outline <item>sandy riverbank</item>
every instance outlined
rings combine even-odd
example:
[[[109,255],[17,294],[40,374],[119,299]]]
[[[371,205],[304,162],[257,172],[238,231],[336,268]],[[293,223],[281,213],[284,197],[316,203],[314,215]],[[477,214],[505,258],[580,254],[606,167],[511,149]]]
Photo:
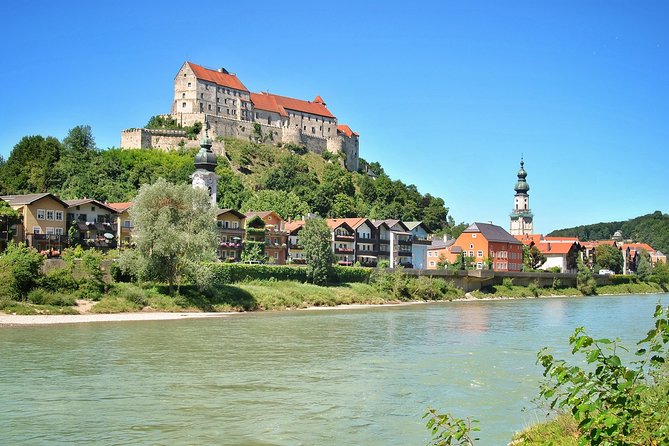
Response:
[[[0,313],[0,326],[46,325],[53,324],[62,324],[108,322],[141,321],[174,320],[219,317],[225,317],[246,313],[238,312],[141,312],[103,314],[89,313],[91,305],[79,302],[79,306],[85,308],[86,313],[71,315],[17,315]],[[381,304],[346,304],[335,306],[313,306],[291,311],[322,311],[331,310],[364,309],[386,307],[407,306],[443,302],[449,301],[411,301],[407,302],[389,302]],[[453,301],[479,301],[516,299],[512,297],[493,297],[479,298],[469,295],[463,298],[457,299]],[[565,297],[563,296],[549,296],[553,297]],[[271,310],[275,312],[284,310]]]
[[[0,326],[33,325],[59,324],[106,322],[169,320],[186,319],[220,317],[226,317],[237,313],[203,313],[197,312],[189,313],[179,312],[175,313],[161,312],[137,312],[135,313],[93,314],[92,313],[75,315],[9,315],[0,313]]]

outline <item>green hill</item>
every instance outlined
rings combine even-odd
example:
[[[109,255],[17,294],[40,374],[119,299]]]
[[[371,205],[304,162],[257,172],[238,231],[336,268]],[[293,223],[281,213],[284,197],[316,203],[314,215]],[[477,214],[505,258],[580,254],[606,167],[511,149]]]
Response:
[[[454,223],[448,212],[443,199],[418,192],[416,187],[390,178],[379,164],[360,161],[366,173],[346,171],[341,155],[312,153],[300,146],[263,144],[233,139],[224,139],[226,154],[218,157],[218,199],[220,207],[242,209],[275,209],[285,218],[295,218],[311,211],[330,218],[365,216],[375,219],[395,218],[407,221],[421,220],[434,232],[449,232]],[[0,158],[0,194],[16,194],[51,192],[65,199],[92,197],[102,201],[115,202],[132,200],[141,184],[151,183],[161,177],[176,183],[188,182],[194,167],[193,162],[195,151],[125,150],[114,148],[98,150],[89,126],[79,126],[72,129],[62,142],[52,137],[26,136],[17,143],[6,161]]]
[[[576,227],[556,230],[547,235],[552,236],[575,236],[584,241],[595,240],[610,239],[616,230],[621,230],[624,238],[646,243],[666,254],[669,253],[669,215],[664,214],[660,211],[655,211],[654,213],[641,216],[625,221],[621,221],[578,226]]]

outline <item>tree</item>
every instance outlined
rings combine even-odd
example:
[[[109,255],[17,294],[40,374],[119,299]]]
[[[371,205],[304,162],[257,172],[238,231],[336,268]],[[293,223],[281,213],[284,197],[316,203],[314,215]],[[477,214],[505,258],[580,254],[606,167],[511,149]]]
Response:
[[[211,207],[209,195],[204,190],[196,189],[187,184],[177,186],[160,178],[155,184],[142,186],[129,211],[133,224],[133,239],[136,245],[136,250],[143,263],[144,277],[168,283],[171,294],[175,283],[179,287],[184,276],[196,282],[200,282],[201,262],[215,259],[217,235],[215,225],[215,210]]]
[[[256,193],[243,203],[242,208],[242,212],[251,211],[262,211],[273,210],[284,219],[298,219],[307,214],[311,208],[295,194],[291,192],[267,190],[263,190]]]
[[[579,258],[577,262],[578,266],[577,281],[577,288],[582,294],[587,295],[592,295],[596,293],[597,284],[589,268],[585,264],[582,259]]]
[[[547,259],[545,255],[539,251],[539,249],[535,246],[528,247],[524,245],[523,248],[523,257],[525,265],[529,270],[535,270],[542,266],[546,261]]]
[[[617,274],[622,273],[624,259],[620,251],[617,247],[610,245],[598,245],[595,249],[596,270],[603,269],[608,269]]]
[[[358,214],[356,208],[356,204],[355,200],[351,197],[343,194],[339,194],[335,196],[334,201],[332,207],[330,211],[330,217],[335,218],[345,218],[356,217]]]
[[[638,278],[643,281],[647,281],[651,276],[653,272],[653,266],[651,262],[650,256],[648,252],[644,250],[640,250],[638,256],[639,254],[639,259],[636,268],[636,273]]]
[[[58,161],[61,155],[61,144],[56,138],[50,137],[45,138],[39,135],[23,137],[14,147],[9,157],[0,170],[0,182],[5,193],[12,194],[39,193],[46,192],[57,182],[53,167]]]
[[[334,261],[334,256],[331,244],[331,232],[324,219],[312,218],[307,220],[305,224],[299,233],[299,240],[303,247],[307,265],[307,277],[315,284],[322,285],[326,283]]]

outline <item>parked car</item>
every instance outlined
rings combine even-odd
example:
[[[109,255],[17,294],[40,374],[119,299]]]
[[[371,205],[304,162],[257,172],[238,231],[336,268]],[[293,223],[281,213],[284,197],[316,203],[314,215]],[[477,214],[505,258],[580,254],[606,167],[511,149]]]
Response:
[[[615,274],[612,270],[606,269],[600,269],[598,273],[600,275],[611,275]]]

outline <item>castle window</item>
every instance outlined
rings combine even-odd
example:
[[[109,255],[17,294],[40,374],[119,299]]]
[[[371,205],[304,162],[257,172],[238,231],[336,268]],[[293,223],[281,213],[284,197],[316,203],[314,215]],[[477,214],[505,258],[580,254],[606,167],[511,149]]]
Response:
[[[183,75],[184,78],[187,76],[185,72]]]
[[[226,104],[228,103],[228,99],[226,97],[224,100],[225,105]]]
[[[305,126],[303,128],[306,132],[307,127]]]
[[[233,109],[232,112],[233,115],[236,115],[236,110]]]
[[[229,115],[230,114],[230,110],[228,109],[226,109],[226,113]]]
[[[211,111],[212,107],[211,109],[211,104],[208,104],[208,110]]]
[[[182,108],[185,108],[186,106],[186,102],[182,102]]]
[[[188,82],[187,86],[190,88],[192,86],[191,82]]]
[[[315,127],[312,127],[312,134],[315,134]]]
[[[182,98],[185,98],[186,94],[185,96],[185,93],[182,93]]]
[[[218,103],[220,103],[220,99],[218,96],[216,99],[217,104]]]
[[[217,107],[217,113],[220,113],[221,112],[221,108],[219,107]]]
[[[200,112],[203,112],[204,110],[204,104],[202,103],[198,104],[200,105]]]
[[[204,95],[203,93],[200,93],[200,98],[202,99]]]

